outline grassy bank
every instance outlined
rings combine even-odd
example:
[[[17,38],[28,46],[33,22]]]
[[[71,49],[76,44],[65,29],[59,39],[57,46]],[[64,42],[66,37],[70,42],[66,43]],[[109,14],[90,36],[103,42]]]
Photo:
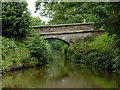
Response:
[[[37,37],[33,37],[31,40],[31,41],[28,42],[28,45],[25,45],[25,44],[14,40],[9,38],[4,37],[0,37],[1,39],[0,46],[1,44],[2,56],[2,62],[1,60],[2,65],[2,69],[3,73],[9,71],[17,69],[20,69],[29,67],[33,67],[37,65],[44,65],[47,61],[48,58],[45,56],[48,56],[47,49],[44,41],[42,41],[40,37],[36,36]],[[38,55],[39,55],[39,57],[35,56]],[[38,48],[40,49],[37,49]]]
[[[91,65],[89,66],[100,68],[102,69],[116,71],[114,72],[120,73],[120,54],[119,56],[120,49],[116,47],[115,46],[115,35],[109,36],[108,33],[105,33],[100,36],[94,37],[86,37],[86,38],[75,41],[72,41],[72,46],[69,47],[65,46],[63,51],[64,51],[65,55],[66,53],[66,58],[73,61],[74,62],[80,64]]]

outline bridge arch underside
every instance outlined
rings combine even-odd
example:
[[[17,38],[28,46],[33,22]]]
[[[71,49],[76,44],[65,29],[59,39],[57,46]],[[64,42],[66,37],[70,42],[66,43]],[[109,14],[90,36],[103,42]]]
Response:
[[[57,39],[63,41],[69,45],[70,47],[71,43],[71,40],[77,40],[81,38],[83,38],[89,36],[93,36],[93,33],[91,32],[87,33],[80,33],[68,34],[54,35],[46,35],[44,40],[47,39]]]
[[[57,37],[47,37],[43,40],[55,39],[65,42],[69,47],[70,45],[71,44],[67,41]]]

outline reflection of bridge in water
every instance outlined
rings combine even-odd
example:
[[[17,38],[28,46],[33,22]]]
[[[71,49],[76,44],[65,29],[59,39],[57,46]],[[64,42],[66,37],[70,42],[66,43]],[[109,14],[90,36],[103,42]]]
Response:
[[[35,30],[36,31],[35,34],[38,34],[39,32],[40,36],[46,36],[45,39],[58,39],[63,41],[67,43],[70,43],[70,40],[76,40],[80,38],[83,38],[87,36],[93,36],[101,33],[100,29],[99,31],[95,31],[93,27],[92,26],[93,23],[75,23],[73,24],[61,24],[57,25],[45,26],[33,26],[33,27]]]

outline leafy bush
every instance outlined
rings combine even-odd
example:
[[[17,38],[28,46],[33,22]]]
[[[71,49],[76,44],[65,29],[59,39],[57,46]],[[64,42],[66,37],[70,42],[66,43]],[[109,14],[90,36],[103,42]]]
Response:
[[[111,36],[108,36],[108,33],[106,33],[99,36],[94,39],[94,40],[90,38],[92,40],[89,40],[89,38],[82,39],[75,41],[72,42],[72,46],[70,47],[65,48],[68,50],[64,51],[66,53],[66,57],[70,60],[71,60],[77,63],[80,63],[88,65],[95,67],[96,67],[109,70],[113,70],[119,73],[120,73],[120,59],[119,55],[120,51],[119,49],[114,47],[114,39],[115,35]]]
[[[0,37],[2,40],[2,42],[0,42],[2,44],[1,48],[2,52],[2,59],[1,63],[2,63],[3,72],[6,71],[10,71],[11,69],[15,69],[31,66],[35,66],[37,64],[37,60],[36,62],[33,57],[31,59],[30,56],[30,52],[28,48],[26,48],[24,44],[19,42],[15,42],[13,39],[9,39],[4,37]]]
[[[109,36],[108,35],[110,34],[106,33],[104,34],[103,34],[100,36],[96,38],[95,39],[94,41],[88,44],[88,47],[89,45],[92,49],[96,49],[99,50],[103,49],[106,50],[104,49],[109,50],[107,49],[111,50],[110,49],[112,50],[114,43],[113,45],[115,35]]]
[[[46,63],[48,58],[48,54],[46,44],[46,42],[39,37],[41,36],[35,36],[30,42],[29,40],[28,47],[30,48],[27,48],[25,44],[17,41],[14,41],[14,39],[12,39],[4,37],[0,37],[1,42],[0,43],[0,47],[2,51],[2,61],[0,61],[0,63],[2,63],[3,72],[12,70],[17,69],[23,68],[37,66],[35,65],[41,64],[42,64],[42,65]]]
[[[34,58],[38,59],[39,64],[43,64],[47,62],[48,58],[48,54],[47,50],[46,41],[45,40],[41,40],[43,39],[38,35],[34,37],[33,37],[31,41],[29,42],[28,46],[30,50],[30,53],[31,57],[36,57]]]

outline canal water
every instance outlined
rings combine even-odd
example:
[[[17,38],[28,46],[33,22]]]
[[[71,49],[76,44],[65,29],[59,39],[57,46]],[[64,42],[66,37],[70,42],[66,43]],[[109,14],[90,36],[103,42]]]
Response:
[[[38,67],[21,70],[17,71],[9,72],[3,75],[2,78],[2,87],[5,88],[117,88],[118,86],[118,78],[117,74],[105,71],[98,69],[97,69],[82,65],[78,65],[73,63],[68,60],[66,60],[64,54],[59,50],[51,50],[51,59],[49,60],[49,64],[43,67]]]

